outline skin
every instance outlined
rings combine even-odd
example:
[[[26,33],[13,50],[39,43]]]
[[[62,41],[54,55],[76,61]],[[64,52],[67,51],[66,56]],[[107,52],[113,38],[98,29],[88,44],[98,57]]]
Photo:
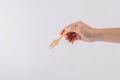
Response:
[[[79,21],[71,24],[70,24],[62,30],[60,34],[64,34],[63,33],[65,30],[67,33],[65,36],[66,40],[71,43],[76,42],[74,41],[79,40],[87,42],[103,41],[105,42],[120,43],[120,28],[110,28],[96,29],[91,27],[83,22]]]

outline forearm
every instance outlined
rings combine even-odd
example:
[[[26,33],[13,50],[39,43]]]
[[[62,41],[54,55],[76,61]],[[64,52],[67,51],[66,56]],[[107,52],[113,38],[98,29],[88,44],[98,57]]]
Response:
[[[103,29],[96,29],[95,32],[95,41],[103,41],[107,42],[120,43],[120,28],[107,28]]]

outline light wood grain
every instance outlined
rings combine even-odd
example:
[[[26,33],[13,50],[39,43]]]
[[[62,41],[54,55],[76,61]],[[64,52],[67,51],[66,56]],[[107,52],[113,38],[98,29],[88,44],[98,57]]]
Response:
[[[66,30],[62,35],[59,36],[61,37],[56,38],[58,39],[53,40],[49,46],[50,49],[55,48],[53,47],[57,46],[61,39],[63,37],[67,34]]]

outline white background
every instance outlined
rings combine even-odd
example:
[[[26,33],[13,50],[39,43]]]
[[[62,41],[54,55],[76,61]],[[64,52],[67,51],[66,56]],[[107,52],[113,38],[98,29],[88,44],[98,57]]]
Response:
[[[59,36],[60,30],[69,24],[80,20],[95,28],[120,27],[120,0],[0,0],[0,80],[120,80],[120,44],[112,43],[101,42],[89,43],[78,41],[73,44],[67,43],[63,38],[59,45],[52,49],[49,49],[48,46],[50,42]]]

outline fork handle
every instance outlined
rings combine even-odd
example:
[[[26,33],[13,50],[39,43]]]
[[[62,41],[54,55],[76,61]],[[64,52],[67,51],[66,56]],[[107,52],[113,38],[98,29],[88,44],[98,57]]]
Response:
[[[65,30],[63,33],[59,38],[60,39],[66,35],[67,33]]]

